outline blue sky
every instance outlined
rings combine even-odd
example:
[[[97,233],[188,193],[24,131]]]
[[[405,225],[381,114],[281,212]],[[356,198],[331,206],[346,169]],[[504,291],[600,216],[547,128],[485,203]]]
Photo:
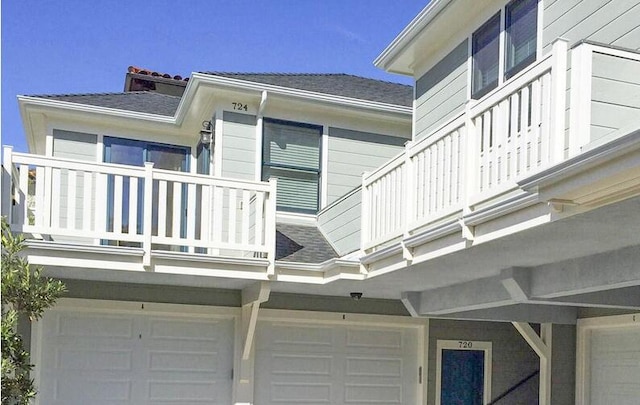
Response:
[[[127,67],[132,65],[172,74],[187,76],[194,71],[287,72],[306,72],[311,73],[340,72],[410,84],[409,79],[386,73],[374,67],[372,61],[427,4],[427,0],[270,0],[245,1],[215,0],[151,0],[147,1],[101,0],[2,0],[2,143],[13,145],[17,151],[27,151],[16,100],[16,95],[112,92],[122,91]]]

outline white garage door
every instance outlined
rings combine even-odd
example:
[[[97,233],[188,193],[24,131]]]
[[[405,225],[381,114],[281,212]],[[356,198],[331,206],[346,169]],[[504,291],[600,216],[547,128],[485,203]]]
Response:
[[[591,333],[590,343],[591,347],[590,365],[591,369],[590,396],[592,405],[638,405],[640,401],[640,325],[635,326],[599,329],[594,329]]]
[[[255,405],[300,404],[346,404],[350,403],[371,404],[415,404],[418,390],[418,335],[416,330],[411,328],[351,327],[320,325],[304,325],[289,323],[259,322],[256,337],[255,384]]]
[[[41,404],[165,404],[231,404],[233,337],[233,321],[183,316],[157,316],[144,314],[91,312],[67,310],[61,311],[55,310],[47,313],[41,323],[41,341],[39,400]]]

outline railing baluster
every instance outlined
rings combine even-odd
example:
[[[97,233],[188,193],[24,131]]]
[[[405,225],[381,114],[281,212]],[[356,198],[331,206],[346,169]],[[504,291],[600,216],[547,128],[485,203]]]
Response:
[[[45,227],[44,218],[45,218],[44,211],[50,209],[45,202],[45,168],[40,166],[36,168],[36,176],[35,199],[35,225],[39,227]],[[24,220],[27,220],[27,217],[25,216]],[[46,224],[47,226],[50,224]]]
[[[58,197],[51,200],[51,226],[53,229],[57,229],[61,227],[61,223],[60,218],[62,214],[61,209],[62,192],[61,178],[62,176],[61,169],[55,168],[52,171],[52,187]],[[67,188],[67,201],[69,197],[68,187]],[[67,221],[69,217],[67,212]],[[67,223],[67,229],[70,225]],[[67,205],[68,207],[68,200]],[[67,178],[68,181],[68,175]]]
[[[196,230],[196,185],[192,183],[187,185],[187,204],[185,216],[186,216],[186,236],[187,240],[195,240]],[[188,251],[193,252],[193,247],[190,247]]]
[[[19,183],[15,193],[17,211],[15,213],[14,223],[22,225],[28,225],[29,223],[29,166],[25,164],[19,166]]]
[[[262,245],[264,239],[263,236],[264,209],[265,200],[265,196],[264,192],[256,192],[255,209],[255,244]]]
[[[172,215],[171,237],[178,239],[182,236],[181,230],[184,210],[183,212],[182,183],[175,181],[173,183],[172,208],[173,206]]]
[[[229,212],[228,219],[228,242],[232,243],[236,243],[237,213],[238,208],[237,205],[237,190],[234,188],[230,188],[228,196],[228,208]]]
[[[249,219],[250,210],[249,203],[250,194],[249,196],[249,190],[242,190],[242,220],[241,227],[242,243],[246,245],[249,243],[249,226],[250,228]]]
[[[210,245],[211,241],[210,232],[211,234],[211,208],[210,204],[212,196],[212,185],[203,185],[201,189],[201,199],[200,204],[201,208],[200,213],[200,238],[202,246],[206,246]],[[208,254],[208,248],[207,251]]]
[[[167,236],[167,181],[163,180],[158,180],[158,197],[157,201],[158,207],[157,212],[158,210],[157,227],[158,227],[157,234],[159,237],[163,237]]]
[[[132,175],[129,179],[129,205],[127,227],[127,233],[132,234],[137,234],[138,204],[138,178]]]
[[[93,206],[92,201],[92,186],[93,174],[88,172],[83,172],[83,218],[81,230],[89,232],[93,230],[91,225],[92,211]]]
[[[68,170],[68,177],[67,214],[67,229],[76,229],[76,210],[77,178],[77,170]]]
[[[122,226],[123,204],[124,204],[123,197],[123,177],[117,174],[114,178],[114,203],[113,226],[113,233],[117,235],[122,233]]]

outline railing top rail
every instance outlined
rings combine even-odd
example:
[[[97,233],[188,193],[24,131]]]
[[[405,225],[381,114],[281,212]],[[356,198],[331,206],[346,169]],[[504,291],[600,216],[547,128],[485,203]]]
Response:
[[[368,174],[363,180],[363,188],[368,186],[387,174],[400,166],[404,164],[405,158],[405,150],[404,150],[393,158],[388,161],[383,165],[374,171]]]
[[[87,172],[143,178],[146,172],[144,167],[132,166],[111,163],[82,161],[64,158],[46,156],[23,153],[12,153],[12,162],[15,164],[22,164],[60,169],[74,170]],[[208,175],[197,174],[186,172],[182,172],[153,168],[153,179],[205,185],[212,185],[216,186],[267,192],[271,191],[271,185],[267,182],[259,182],[246,180],[215,177]]]
[[[536,78],[551,70],[553,63],[553,51],[543,56],[540,60],[523,70],[503,84],[490,92],[486,96],[470,107],[470,113],[473,118],[482,113],[490,107],[500,102],[507,97]]]
[[[410,157],[411,157],[439,141],[443,137],[455,130],[465,125],[465,112],[463,111],[454,116],[444,124],[439,127],[424,137],[414,143],[410,144],[409,151]]]

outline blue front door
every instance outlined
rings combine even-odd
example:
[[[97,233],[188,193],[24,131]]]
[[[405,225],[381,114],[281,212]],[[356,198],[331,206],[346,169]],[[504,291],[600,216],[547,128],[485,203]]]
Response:
[[[482,405],[484,393],[484,372],[485,352],[482,350],[468,350],[442,349],[441,378],[441,405]]]

